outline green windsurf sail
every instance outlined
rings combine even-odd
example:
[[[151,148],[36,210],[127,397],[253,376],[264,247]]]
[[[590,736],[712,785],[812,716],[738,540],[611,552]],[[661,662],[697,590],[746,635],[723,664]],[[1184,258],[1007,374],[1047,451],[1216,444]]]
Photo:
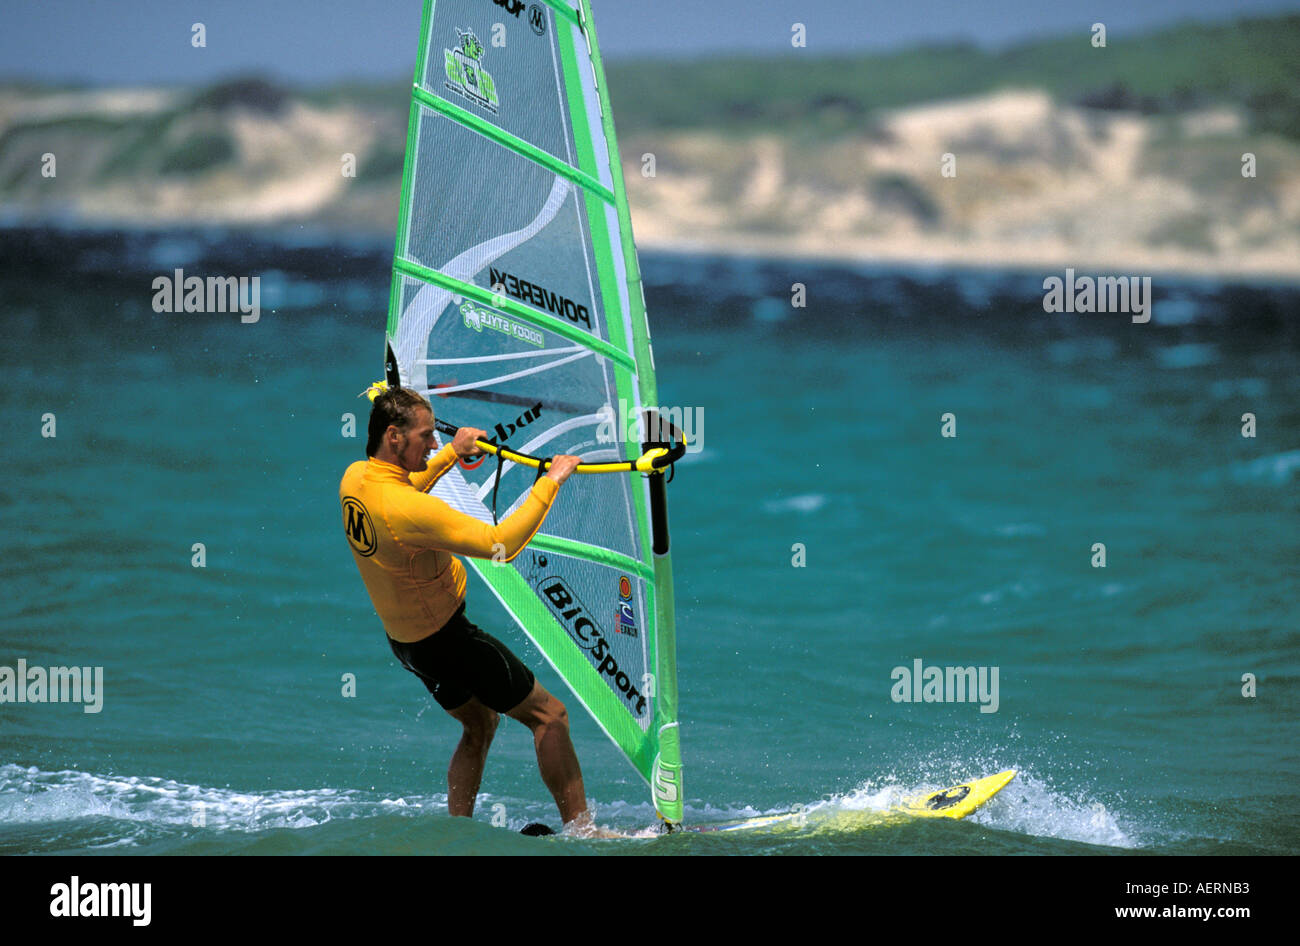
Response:
[[[657,403],[654,368],[639,269],[603,71],[588,0],[425,0],[412,96],[387,329],[387,380],[425,393],[441,422],[484,429],[493,443],[533,457],[574,454],[591,463],[632,461],[663,435],[647,428],[645,411]],[[512,563],[469,562],[650,787],[655,809],[669,823],[681,822],[683,797],[677,714],[673,594],[663,475],[622,472],[571,478],[534,540]],[[505,517],[525,500],[537,470],[490,457],[458,464],[433,490],[452,507],[486,522]]]

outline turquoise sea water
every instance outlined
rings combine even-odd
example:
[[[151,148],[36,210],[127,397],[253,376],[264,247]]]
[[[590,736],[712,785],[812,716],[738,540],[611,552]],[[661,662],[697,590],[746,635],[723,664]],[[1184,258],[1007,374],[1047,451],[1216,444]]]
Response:
[[[390,654],[338,527],[337,482],[364,443],[341,435],[346,412],[366,418],[356,394],[380,374],[389,247],[244,235],[8,232],[0,252],[4,377],[0,666],[103,666],[103,706],[0,703],[0,853],[1295,853],[1300,850],[1297,681],[1300,676],[1300,290],[1157,277],[1152,323],[1136,326],[1126,314],[1045,314],[1040,274],[855,267],[650,255],[644,259],[662,405],[703,410],[703,450],[681,462],[669,491],[678,606],[679,664],[688,819],[698,822],[801,807],[877,808],[904,794],[1014,767],[1021,776],[973,819],[859,831],[671,837],[610,842],[524,839],[508,828],[557,819],[523,727],[502,723],[472,823],[445,815],[445,767],[459,731]],[[644,785],[572,699],[574,738],[599,822],[634,832],[655,820]],[[261,274],[263,316],[153,313],[151,279],[179,265],[191,273]],[[998,704],[895,702],[893,671],[923,665],[998,668]],[[565,688],[479,584],[470,584],[470,616],[509,642],[556,694]],[[789,306],[793,282],[807,285],[807,307]],[[1241,437],[1244,413],[1256,415],[1257,437]],[[943,414],[954,414],[957,437],[941,437]],[[206,568],[191,567],[195,542],[206,547]],[[356,675],[356,698],[342,696],[343,674]],[[1105,543],[1106,567],[1093,567],[1094,543]],[[1243,696],[1243,674],[1255,674],[1256,696]],[[40,435],[49,412],[58,436]]]

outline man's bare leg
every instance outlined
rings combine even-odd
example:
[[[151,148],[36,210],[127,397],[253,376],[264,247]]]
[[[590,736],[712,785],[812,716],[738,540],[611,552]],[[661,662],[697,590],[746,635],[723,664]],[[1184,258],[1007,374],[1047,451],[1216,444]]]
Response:
[[[462,723],[464,730],[460,741],[452,757],[448,771],[448,805],[450,816],[472,816],[487,756],[499,719],[498,714],[474,697],[448,714]]]
[[[527,726],[533,733],[540,774],[557,805],[563,823],[567,825],[576,820],[581,824],[590,824],[581,770],[570,738],[567,712],[563,704],[549,693],[539,682],[535,682],[531,694],[506,714]]]

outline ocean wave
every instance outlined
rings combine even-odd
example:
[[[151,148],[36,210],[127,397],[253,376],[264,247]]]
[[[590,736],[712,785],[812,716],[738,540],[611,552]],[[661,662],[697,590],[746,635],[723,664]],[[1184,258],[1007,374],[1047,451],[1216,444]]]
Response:
[[[1218,350],[1214,345],[1199,343],[1185,343],[1156,350],[1156,357],[1162,368],[1170,369],[1184,369],[1209,365],[1219,360]]]
[[[251,832],[275,828],[308,828],[339,818],[362,818],[380,814],[422,814],[433,808],[445,811],[446,795],[387,797],[376,793],[326,788],[248,792],[188,783],[152,776],[110,776],[72,770],[48,771],[8,764],[0,767],[0,823],[8,825],[70,821],[95,818]]]
[[[1228,476],[1235,482],[1242,484],[1258,484],[1279,486],[1289,483],[1300,471],[1300,449],[1266,456],[1233,465],[1228,472]],[[1210,479],[1219,479],[1213,475]]]
[[[763,507],[766,512],[774,514],[779,514],[791,512],[806,513],[815,512],[823,507],[827,501],[827,497],[822,494],[803,494],[775,500],[764,501]]]

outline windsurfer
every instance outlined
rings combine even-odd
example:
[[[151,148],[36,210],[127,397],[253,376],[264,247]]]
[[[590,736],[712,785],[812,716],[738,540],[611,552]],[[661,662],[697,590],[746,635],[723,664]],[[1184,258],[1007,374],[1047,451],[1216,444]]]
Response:
[[[407,389],[381,386],[373,398],[365,460],[350,465],[339,486],[344,525],[356,563],[399,662],[423,682],[440,705],[464,728],[448,769],[448,805],[451,816],[472,816],[487,755],[502,712],[532,730],[540,773],[558,808],[567,831],[593,834],[580,768],[570,736],[566,708],[505,645],[469,622],[465,615],[466,571],[453,553],[508,562],[521,552],[542,524],[560,488],[580,461],[577,456],[556,455],[521,507],[495,527],[465,515],[426,493],[458,460],[481,456],[474,441],[487,436],[483,430],[461,427],[451,442],[429,457],[435,444],[432,407],[423,396]]]

